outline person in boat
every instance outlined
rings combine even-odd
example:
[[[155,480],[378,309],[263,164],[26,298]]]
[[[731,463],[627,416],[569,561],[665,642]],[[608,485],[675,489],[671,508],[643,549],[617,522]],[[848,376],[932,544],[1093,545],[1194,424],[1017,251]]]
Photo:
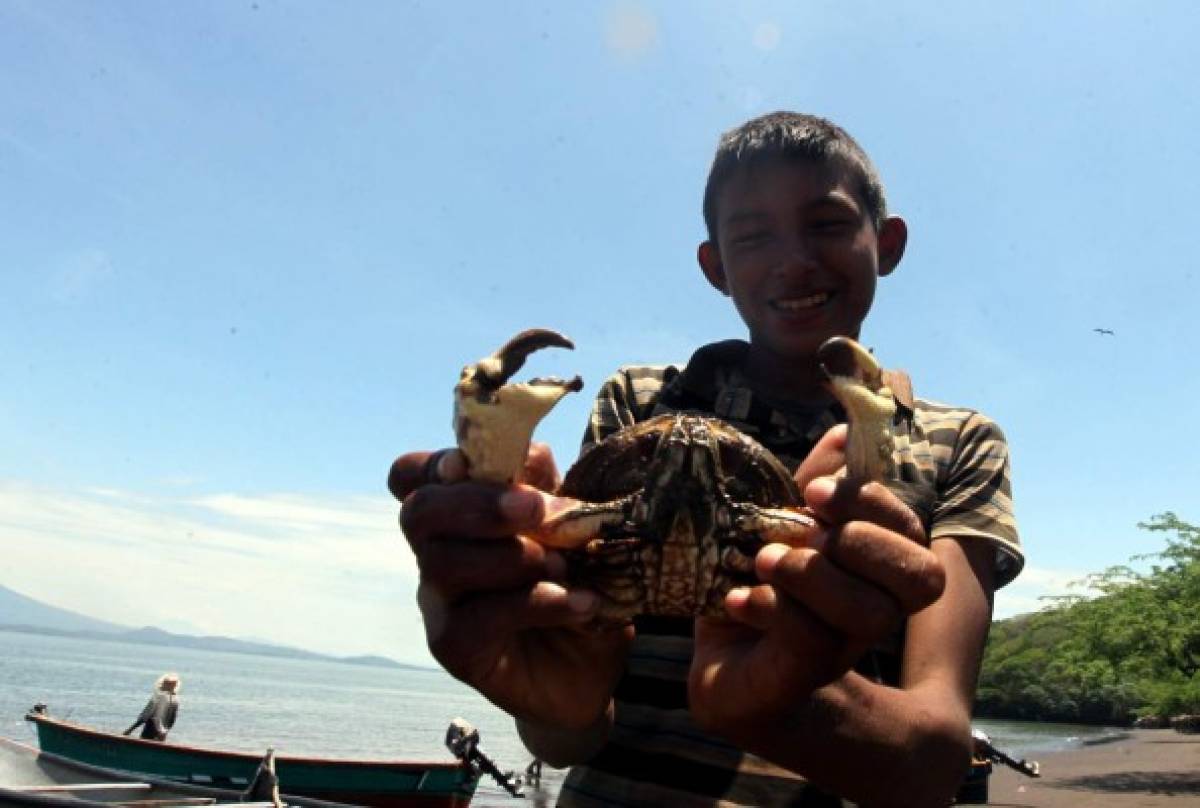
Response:
[[[532,446],[522,484],[503,487],[466,482],[462,453],[413,451],[394,460],[388,487],[402,503],[400,524],[421,571],[417,598],[432,655],[450,672],[512,715],[529,751],[552,766],[572,766],[560,791],[559,806],[672,805],[940,806],[950,804],[972,760],[970,713],[995,590],[1013,579],[1024,564],[1011,502],[1009,452],[1001,429],[975,408],[948,406],[896,387],[896,478],[881,486],[838,474],[845,457],[844,415],[825,386],[817,348],[834,335],[858,338],[880,278],[893,274],[904,252],[908,226],[887,210],[878,174],[862,148],[842,128],[815,116],[782,111],[752,120],[721,137],[703,197],[707,237],[696,253],[705,280],[734,303],[750,339],[703,345],[685,365],[624,367],[601,387],[583,442],[591,446],[621,428],[663,413],[686,411],[720,417],[763,443],[787,465],[823,526],[823,538],[812,547],[767,544],[755,558],[759,584],[728,593],[725,619],[637,618],[616,630],[593,630],[599,596],[566,582],[563,556],[524,537],[560,506],[551,493],[558,473],[548,447]],[[622,320],[619,296],[596,303],[632,335],[640,325]],[[906,318],[918,329],[932,313],[916,309]]]
[[[124,731],[123,735],[129,735],[140,726],[142,730],[140,737],[147,740],[164,741],[177,718],[179,706],[179,693],[181,686],[181,679],[177,673],[165,673],[157,679],[150,698],[134,723]]]

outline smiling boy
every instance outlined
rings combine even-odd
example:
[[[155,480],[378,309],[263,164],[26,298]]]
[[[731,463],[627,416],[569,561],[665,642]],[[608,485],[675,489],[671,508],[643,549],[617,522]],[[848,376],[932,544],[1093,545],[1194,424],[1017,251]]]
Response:
[[[1006,444],[997,426],[979,413],[912,398],[897,375],[897,479],[866,485],[833,476],[842,461],[844,415],[825,388],[815,350],[831,335],[858,337],[880,277],[890,275],[902,258],[908,231],[902,219],[888,215],[881,185],[866,154],[841,128],[817,117],[777,112],[751,121],[723,136],[706,187],[704,209],[709,238],[699,247],[699,264],[709,283],[734,301],[750,339],[702,346],[685,366],[625,367],[606,382],[596,400],[584,445],[660,413],[687,410],[719,416],[763,443],[788,465],[825,528],[811,547],[766,546],[755,559],[760,585],[731,591],[725,604],[729,619],[680,620],[642,617],[619,630],[598,632],[586,627],[597,607],[594,593],[565,587],[563,558],[516,534],[536,526],[555,500],[525,485],[501,489],[462,482],[462,459],[451,452],[426,473],[428,453],[412,452],[396,460],[389,481],[403,502],[402,525],[422,572],[419,599],[431,649],[443,666],[514,716],[529,750],[554,765],[575,764],[560,794],[560,805],[840,805],[842,797],[864,805],[948,805],[970,759],[970,708],[995,588],[1013,578],[1022,563],[1010,503]],[[529,480],[553,480],[553,460],[542,446],[531,452]]]

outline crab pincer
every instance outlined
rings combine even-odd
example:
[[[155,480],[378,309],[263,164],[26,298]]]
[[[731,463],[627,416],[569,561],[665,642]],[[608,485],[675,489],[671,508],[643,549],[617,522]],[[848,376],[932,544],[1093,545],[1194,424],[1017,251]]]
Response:
[[[524,383],[508,383],[531,353],[546,347],[574,348],[573,342],[563,335],[548,329],[535,328],[518,333],[492,354],[464,367],[454,390],[454,411],[453,424],[458,446],[466,459],[468,477],[476,481],[500,484],[511,484],[520,480],[535,427],[564,395],[582,390],[582,379],[536,378]]]
[[[818,359],[829,380],[831,391],[846,411],[848,426],[846,453],[847,476],[866,481],[879,481],[889,476],[893,470],[894,435],[892,426],[896,411],[894,393],[886,384],[881,366],[871,353],[853,339],[838,336],[825,341],[818,349]]]

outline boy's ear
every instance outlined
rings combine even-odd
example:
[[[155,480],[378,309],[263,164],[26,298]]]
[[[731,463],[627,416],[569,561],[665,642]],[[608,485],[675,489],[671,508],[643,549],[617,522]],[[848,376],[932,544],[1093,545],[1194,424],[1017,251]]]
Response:
[[[704,241],[698,246],[697,258],[703,272],[710,284],[724,295],[729,295],[723,263],[716,245],[709,241]]]
[[[883,277],[889,275],[896,268],[903,256],[907,241],[907,226],[903,219],[897,216],[889,216],[884,221],[878,233],[878,255],[879,259],[878,276]]]

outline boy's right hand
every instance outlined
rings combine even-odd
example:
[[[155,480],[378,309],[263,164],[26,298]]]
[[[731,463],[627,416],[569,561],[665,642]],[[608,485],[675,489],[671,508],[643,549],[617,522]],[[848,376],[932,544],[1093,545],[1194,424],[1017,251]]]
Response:
[[[401,504],[400,525],[415,555],[421,576],[417,597],[430,650],[446,670],[519,719],[570,729],[592,726],[606,711],[632,636],[632,628],[598,631],[586,625],[595,614],[597,595],[585,590],[569,590],[561,583],[566,565],[560,554],[518,534],[538,527],[554,497],[528,485],[501,487],[466,481],[464,460],[456,449],[438,453],[412,452],[394,461],[387,484]],[[525,478],[550,489],[556,476],[550,451],[540,445],[532,450]]]

